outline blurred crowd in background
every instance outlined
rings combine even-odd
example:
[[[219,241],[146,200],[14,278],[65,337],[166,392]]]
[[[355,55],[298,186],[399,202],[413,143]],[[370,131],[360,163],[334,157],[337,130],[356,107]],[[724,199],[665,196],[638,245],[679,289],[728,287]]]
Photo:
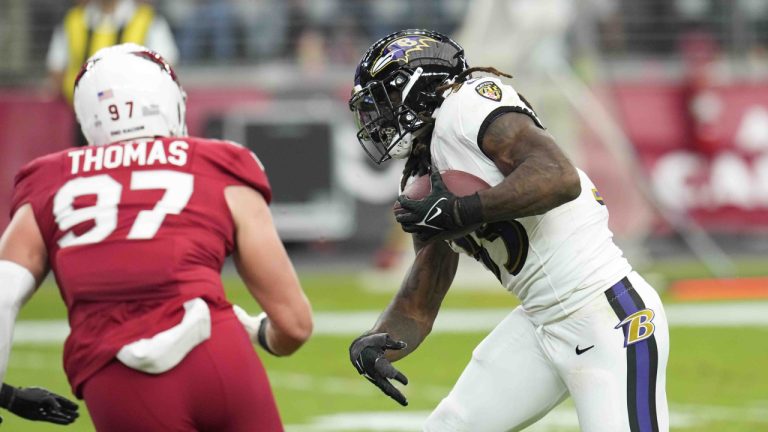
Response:
[[[467,0],[200,0],[157,0],[150,1],[167,20],[178,44],[181,64],[194,65],[238,63],[251,64],[277,60],[316,64],[326,62],[354,63],[370,41],[399,28],[426,27],[452,34],[461,27],[471,8],[480,8],[490,14],[497,13],[508,4],[528,2],[524,0],[505,1]],[[589,42],[604,55],[615,57],[644,55],[676,57],[682,45],[705,41],[728,55],[737,57],[764,56],[768,39],[768,2],[761,0],[577,0],[563,6],[579,16],[573,20],[574,30],[584,31],[586,27],[593,27],[595,38]],[[79,1],[43,0],[3,0],[0,18],[0,54],[5,60],[0,67],[4,85],[38,76],[55,27],[60,24],[67,9]],[[569,43],[584,43],[583,39],[572,38]]]

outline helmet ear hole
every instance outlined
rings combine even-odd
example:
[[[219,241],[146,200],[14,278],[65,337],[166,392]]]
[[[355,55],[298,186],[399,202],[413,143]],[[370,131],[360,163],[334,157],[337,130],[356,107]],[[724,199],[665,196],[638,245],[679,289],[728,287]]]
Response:
[[[410,75],[406,72],[402,70],[396,72],[394,78],[390,82],[391,86],[397,89],[401,90],[407,84],[410,79]]]

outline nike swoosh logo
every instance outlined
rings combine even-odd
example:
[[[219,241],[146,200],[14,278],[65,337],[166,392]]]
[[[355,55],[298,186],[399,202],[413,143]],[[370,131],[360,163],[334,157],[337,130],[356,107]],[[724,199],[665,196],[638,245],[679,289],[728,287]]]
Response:
[[[576,354],[579,355],[580,355],[589,350],[595,347],[595,345],[590,346],[584,349],[580,349],[578,345],[577,345],[575,349]]]
[[[424,226],[439,230],[443,230],[444,229],[429,224],[427,223],[438,216],[442,213],[442,209],[437,206],[440,202],[448,198],[439,198],[433,205],[429,210],[426,217],[420,222],[415,225]],[[433,210],[437,210],[434,212],[433,214]]]
[[[433,219],[437,217],[442,213],[442,209],[438,207],[438,208],[433,207],[436,211],[433,215],[427,218],[426,218],[425,222],[429,222]]]

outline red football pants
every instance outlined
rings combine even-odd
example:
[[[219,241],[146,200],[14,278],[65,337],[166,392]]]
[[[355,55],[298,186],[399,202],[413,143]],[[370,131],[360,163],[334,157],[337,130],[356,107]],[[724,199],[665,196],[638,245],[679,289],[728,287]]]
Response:
[[[283,428],[265,371],[245,331],[233,313],[214,318],[211,337],[193,349],[181,363],[166,373],[155,375],[143,373],[127,367],[115,360],[88,380],[83,387],[84,398],[97,431],[112,432],[193,432],[282,432]]]

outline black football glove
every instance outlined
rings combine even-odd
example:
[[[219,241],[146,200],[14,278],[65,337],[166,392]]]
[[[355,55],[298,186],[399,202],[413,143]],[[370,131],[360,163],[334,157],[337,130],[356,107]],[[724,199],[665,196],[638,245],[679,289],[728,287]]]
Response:
[[[463,228],[472,226],[482,222],[482,211],[480,199],[477,193],[464,197],[457,197],[446,188],[438,171],[433,169],[430,176],[431,186],[431,193],[424,198],[419,200],[408,199],[404,194],[398,197],[400,208],[395,209],[395,218],[405,232],[412,233],[421,241],[428,241],[439,235],[447,239],[460,235]],[[452,231],[457,234],[452,236]]]
[[[59,395],[39,387],[15,388],[4,383],[0,392],[0,405],[18,416],[31,420],[44,421],[62,425],[67,425],[75,421],[79,416],[77,404]]]
[[[394,379],[407,386],[408,378],[393,367],[391,363],[384,356],[385,350],[399,350],[406,347],[406,343],[402,341],[394,341],[386,332],[368,335],[363,335],[354,340],[349,348],[350,360],[358,372],[389,396],[403,406],[408,406],[407,398],[387,379]]]

